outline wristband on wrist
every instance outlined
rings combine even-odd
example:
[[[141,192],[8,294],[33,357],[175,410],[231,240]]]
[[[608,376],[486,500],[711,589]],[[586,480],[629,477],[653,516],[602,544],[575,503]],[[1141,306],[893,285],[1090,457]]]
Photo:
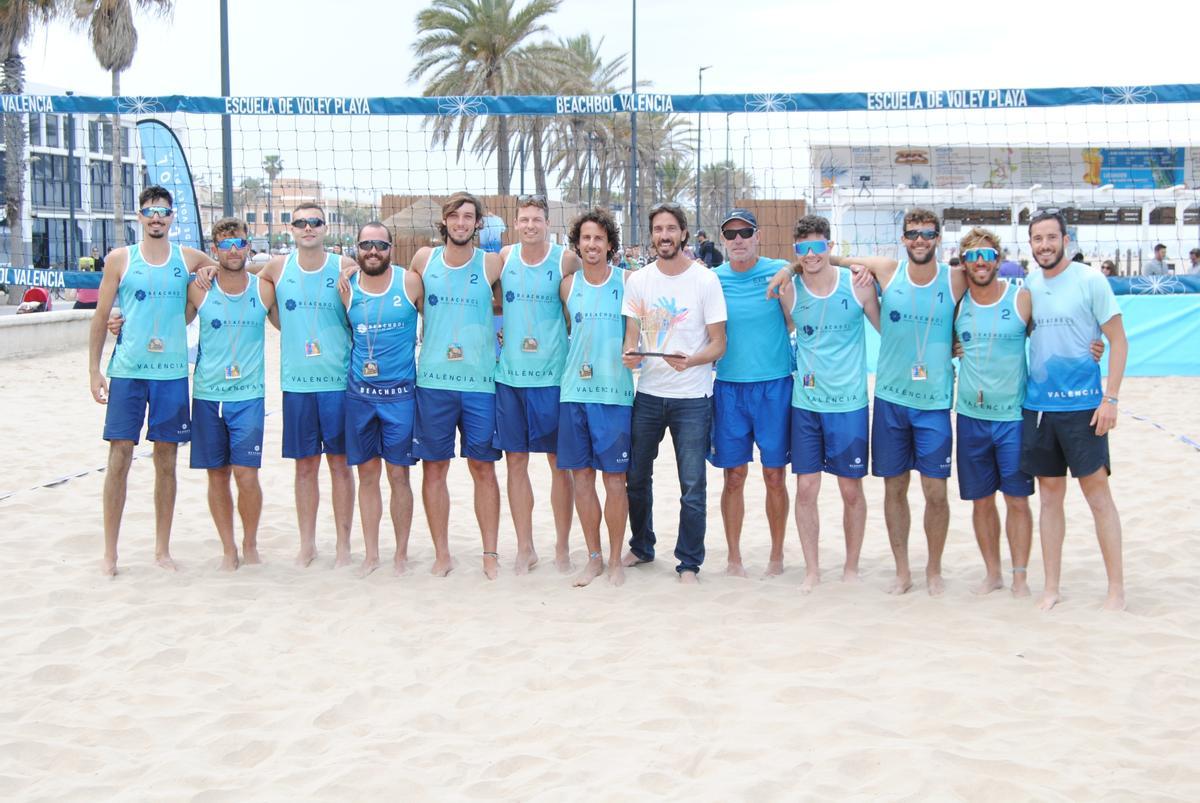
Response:
[[[1111,404],[1115,406],[1117,405],[1119,401],[1117,397],[1113,396],[1105,396],[1102,401]]]

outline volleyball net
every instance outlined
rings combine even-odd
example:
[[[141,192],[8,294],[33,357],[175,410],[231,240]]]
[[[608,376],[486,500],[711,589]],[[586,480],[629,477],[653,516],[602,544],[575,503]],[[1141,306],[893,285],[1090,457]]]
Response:
[[[125,231],[136,239],[136,192],[149,183],[177,190],[176,240],[202,246],[212,222],[229,211],[247,221],[256,249],[280,251],[291,245],[291,211],[301,203],[316,202],[326,211],[328,246],[352,247],[359,225],[382,219],[397,237],[396,260],[402,263],[419,247],[436,241],[442,199],[463,189],[482,196],[499,242],[510,242],[518,195],[543,194],[549,199],[552,237],[565,242],[567,225],[579,212],[596,204],[613,210],[632,257],[647,241],[646,211],[660,201],[675,201],[688,210],[692,234],[706,228],[712,240],[728,208],[745,207],[756,213],[765,256],[787,257],[795,219],[808,212],[830,217],[839,252],[897,255],[902,212],[916,206],[932,209],[944,220],[943,258],[955,255],[958,237],[975,224],[997,231],[1010,260],[1029,259],[1024,225],[1039,209],[1063,209],[1074,245],[1090,261],[1113,259],[1124,273],[1137,273],[1160,242],[1177,274],[1188,273],[1188,252],[1200,244],[1200,84],[1134,87],[1017,88],[812,94],[624,95],[471,97],[154,97],[2,96],[4,123],[25,133],[22,267],[75,267],[76,257],[111,247],[113,237],[112,140],[123,135]],[[0,225],[0,263],[13,261],[9,228]],[[228,123],[231,148],[223,148],[222,126]]]

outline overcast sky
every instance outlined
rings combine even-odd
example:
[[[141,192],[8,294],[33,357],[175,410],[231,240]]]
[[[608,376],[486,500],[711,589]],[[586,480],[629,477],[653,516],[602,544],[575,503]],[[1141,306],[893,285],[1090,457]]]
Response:
[[[694,93],[698,66],[713,65],[704,75],[704,92],[786,92],[945,88],[1117,85],[1200,82],[1200,67],[1192,32],[1181,25],[1185,4],[1152,6],[1143,14],[1128,6],[1117,12],[1104,12],[1095,4],[1016,0],[981,11],[977,2],[932,2],[908,4],[875,0],[762,0],[737,4],[722,0],[643,0],[638,3],[638,76],[663,93]],[[426,4],[404,0],[230,0],[232,93],[244,95],[416,95],[420,88],[408,81],[416,13]],[[167,21],[138,14],[140,43],[133,67],[122,76],[125,95],[220,95],[218,0],[185,0]],[[37,32],[25,49],[28,81],[74,90],[78,94],[109,94],[109,77],[96,65],[87,36],[61,23]],[[631,1],[565,0],[550,23],[554,37],[588,32],[603,42],[608,59],[631,49]]]

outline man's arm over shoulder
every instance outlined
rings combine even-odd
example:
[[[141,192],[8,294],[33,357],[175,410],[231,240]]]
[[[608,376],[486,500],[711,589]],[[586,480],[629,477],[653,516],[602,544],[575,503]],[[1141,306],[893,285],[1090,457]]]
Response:
[[[407,296],[419,313],[423,312],[424,291],[423,286],[423,281],[420,275],[411,270],[404,270],[404,289]]]
[[[189,272],[194,273],[201,268],[210,267],[217,268],[217,263],[207,254],[191,247],[183,246],[180,250],[186,264]]]

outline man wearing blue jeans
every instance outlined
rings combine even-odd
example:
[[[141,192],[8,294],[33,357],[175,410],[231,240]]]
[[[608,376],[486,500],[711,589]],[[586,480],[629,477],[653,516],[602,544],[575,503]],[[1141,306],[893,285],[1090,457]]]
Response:
[[[695,583],[703,560],[706,523],[706,463],[712,420],[712,363],[724,355],[726,308],[720,282],[704,265],[688,258],[682,250],[688,239],[686,213],[677,204],[665,203],[650,209],[651,242],[658,259],[628,279],[621,313],[627,318],[622,360],[629,369],[642,365],[632,413],[632,451],[627,479],[632,539],[623,563],[627,566],[653,561],[656,538],[652,522],[653,492],[653,463],[665,433],[669,428],[674,446],[681,491],[681,509],[675,554],[680,582]]]

